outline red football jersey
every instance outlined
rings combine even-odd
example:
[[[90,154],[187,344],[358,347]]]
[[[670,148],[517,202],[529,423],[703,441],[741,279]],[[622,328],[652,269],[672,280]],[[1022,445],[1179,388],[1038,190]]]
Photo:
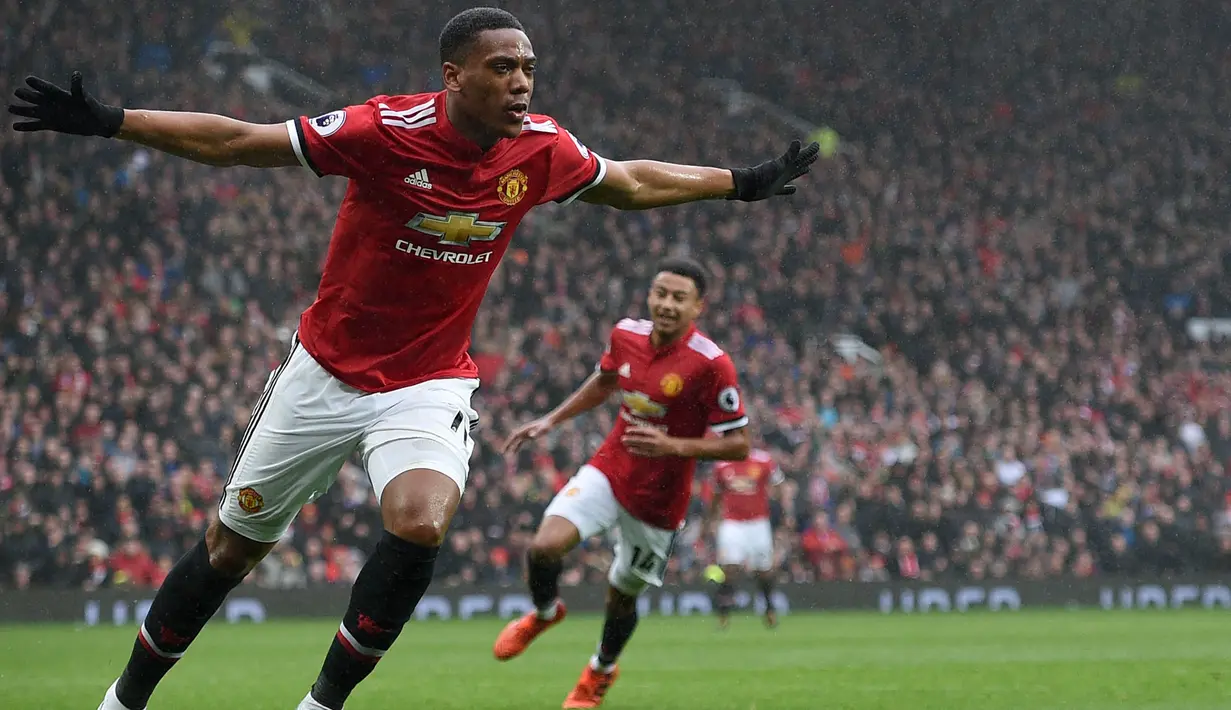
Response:
[[[724,520],[741,521],[764,519],[769,517],[769,492],[771,487],[781,482],[784,477],[781,470],[768,452],[755,448],[744,461],[721,461],[714,468],[715,485],[723,492],[722,507],[722,516]]]
[[[302,117],[286,122],[299,161],[318,174],[349,177],[349,186],[339,211],[315,302],[302,315],[298,336],[308,352],[339,380],[366,392],[388,391],[431,379],[478,376],[468,352],[472,325],[490,279],[520,221],[533,206],[550,201],[568,203],[604,178],[605,162],[548,116],[528,115],[518,138],[503,139],[486,151],[462,135],[448,121],[444,92],[411,96],[378,96],[366,102],[314,118]]]
[[[651,321],[624,319],[612,330],[609,346],[599,364],[600,371],[618,374],[623,398],[616,425],[589,463],[608,477],[616,500],[636,519],[663,529],[675,529],[683,522],[690,498],[695,459],[669,457],[649,458],[632,455],[620,441],[629,426],[652,426],[678,438],[701,438],[708,429],[721,433],[748,425],[734,364],[718,345],[694,328],[673,343],[659,350],[650,344]]]

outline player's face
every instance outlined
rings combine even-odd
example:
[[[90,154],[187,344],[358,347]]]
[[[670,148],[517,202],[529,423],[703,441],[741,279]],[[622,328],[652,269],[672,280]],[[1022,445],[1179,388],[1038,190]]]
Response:
[[[462,65],[444,64],[444,84],[457,95],[457,103],[471,129],[480,132],[488,139],[513,138],[520,134],[525,116],[529,110],[533,91],[536,60],[529,39],[522,31],[512,29],[486,31],[481,33]]]
[[[647,301],[654,327],[662,336],[673,337],[685,331],[700,314],[703,307],[703,302],[692,279],[678,274],[664,272],[657,275],[652,283]]]

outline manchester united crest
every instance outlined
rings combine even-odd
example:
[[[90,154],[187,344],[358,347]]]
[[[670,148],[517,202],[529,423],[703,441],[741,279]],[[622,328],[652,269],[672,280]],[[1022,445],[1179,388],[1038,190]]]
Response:
[[[250,487],[245,487],[238,492],[237,497],[237,501],[240,508],[245,512],[250,514],[254,514],[262,510],[264,505],[263,497],[254,489]]]
[[[675,373],[669,373],[662,378],[660,385],[663,394],[669,397],[675,397],[683,390],[683,381],[681,376]]]
[[[497,192],[501,201],[510,206],[515,205],[523,199],[528,188],[528,177],[519,169],[514,169],[499,177]]]

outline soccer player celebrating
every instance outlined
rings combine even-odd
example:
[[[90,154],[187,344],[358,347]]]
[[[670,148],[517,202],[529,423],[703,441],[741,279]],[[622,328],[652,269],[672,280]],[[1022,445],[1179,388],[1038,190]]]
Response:
[[[696,459],[741,460],[749,454],[747,424],[734,365],[721,348],[695,328],[694,321],[702,311],[706,287],[705,270],[692,260],[672,259],[662,264],[652,283],[647,301],[652,320],[622,320],[615,326],[596,372],[551,413],[518,429],[506,443],[506,452],[514,452],[525,442],[542,437],[559,424],[599,406],[618,390],[623,398],[617,422],[599,450],[550,503],[528,552],[529,587],[536,610],[508,624],[494,643],[494,655],[504,661],[521,654],[536,637],[565,618],[566,608],[557,595],[563,557],[583,540],[615,528],[620,535],[609,577],[605,620],[598,649],[564,703],[563,708],[597,708],[617,676],[616,662],[638,623],[636,597],[649,586],[660,586],[690,499]],[[705,437],[708,430],[720,436]]]
[[[349,604],[314,685],[299,710],[337,710],[393,644],[428,586],[437,552],[466,482],[477,414],[470,406],[478,372],[468,353],[470,330],[490,279],[521,219],[537,204],[580,200],[625,209],[642,209],[709,199],[761,200],[795,191],[789,181],[806,173],[819,148],[794,142],[783,156],[749,168],[728,169],[603,159],[548,116],[529,113],[537,58],[519,20],[503,10],[476,7],[449,20],[439,42],[444,90],[433,94],[381,96],[313,118],[260,125],[211,114],[130,109],[106,105],[85,91],[80,73],[74,73],[68,90],[33,76],[16,93],[14,129],[119,138],[213,166],[295,167],[350,179],[333,232],[316,300],[303,314],[285,360],[271,375],[241,441],[218,512],[201,542],[176,563],[152,602],[121,677],[106,691],[101,710],[139,710],[228,595],[281,538],[302,506],[329,488],[345,459],[358,454],[380,503],[384,532],[355,582]],[[643,434],[634,441],[650,450],[662,445],[661,439]]]
[[[766,606],[765,624],[772,628],[778,623],[771,596],[773,588],[773,535],[769,517],[770,488],[785,480],[781,470],[767,451],[756,447],[743,461],[725,461],[715,465],[707,527],[713,528],[713,522],[721,515],[716,534],[718,563],[724,573],[716,595],[720,629],[727,627],[734,600],[734,588],[730,580],[745,570],[754,574]]]

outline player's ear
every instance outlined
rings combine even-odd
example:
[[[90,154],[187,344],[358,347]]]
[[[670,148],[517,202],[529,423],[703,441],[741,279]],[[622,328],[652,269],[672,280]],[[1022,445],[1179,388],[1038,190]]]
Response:
[[[461,90],[461,78],[462,68],[457,64],[450,62],[445,62],[442,66],[442,78],[444,86],[447,90],[456,92]]]

